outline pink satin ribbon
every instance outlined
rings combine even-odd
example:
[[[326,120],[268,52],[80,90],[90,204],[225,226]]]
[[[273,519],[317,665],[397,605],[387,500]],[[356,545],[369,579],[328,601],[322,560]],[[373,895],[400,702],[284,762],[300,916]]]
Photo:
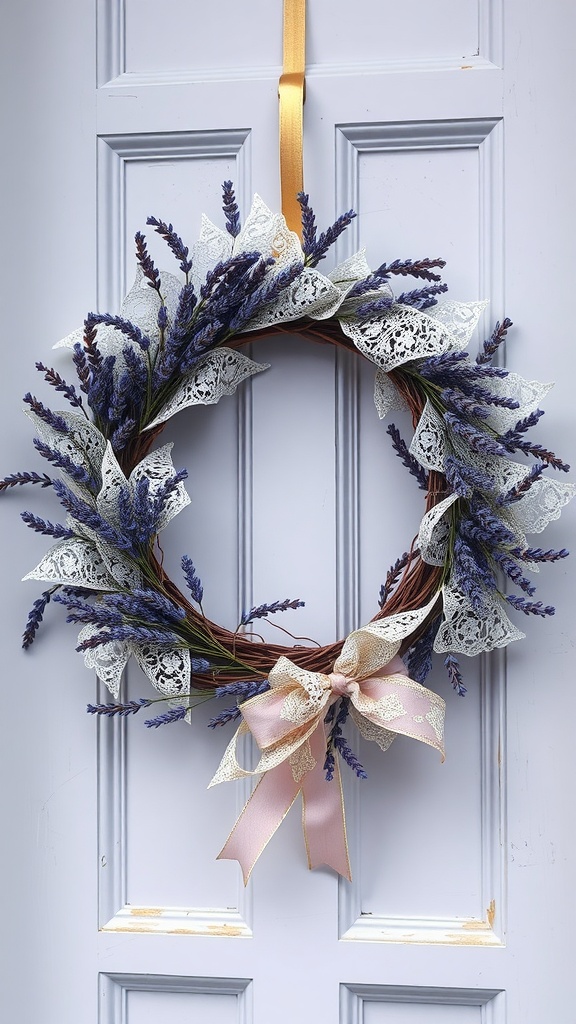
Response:
[[[336,671],[328,675],[306,674],[315,681],[320,680],[324,695],[313,707],[303,724],[295,724],[283,711],[287,698],[295,691],[305,706],[310,698],[300,681],[285,682],[291,667],[299,672],[287,659],[281,659],[271,673],[271,689],[239,705],[244,721],[238,734],[250,730],[262,752],[272,758],[273,764],[264,773],[238,819],[219,855],[220,859],[239,860],[246,885],[256,861],[301,792],[303,800],[303,830],[310,869],[324,864],[351,880],[340,774],[336,763],[333,781],[327,782],[324,776],[326,737],[323,721],[327,707],[341,696],[350,696],[354,721],[366,732],[363,720],[377,727],[372,736],[385,749],[397,733],[407,735],[433,746],[444,754],[437,716],[443,714],[443,700],[408,678],[402,659],[395,656],[375,674],[359,680]],[[230,755],[228,750],[222,762],[228,764],[228,779],[254,773],[241,770],[233,757],[238,773],[229,770]],[[291,759],[307,742],[310,756],[303,764]],[[276,669],[281,681],[274,685]]]

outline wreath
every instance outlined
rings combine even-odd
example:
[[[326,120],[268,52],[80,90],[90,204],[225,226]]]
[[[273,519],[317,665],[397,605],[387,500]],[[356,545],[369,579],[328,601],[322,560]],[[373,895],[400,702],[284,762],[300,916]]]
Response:
[[[171,225],[151,216],[147,222],[164,240],[179,265],[180,276],[157,271],[142,233],[136,235],[137,277],[118,314],[90,313],[83,326],[58,344],[70,348],[79,384],[69,385],[56,370],[38,361],[37,368],[71,407],[56,413],[28,392],[25,408],[36,429],[35,450],[62,474],[57,478],[34,471],[14,473],[0,481],[0,491],[26,484],[52,488],[67,513],[65,524],[54,524],[28,511],[21,513],[26,525],[56,542],[25,578],[50,584],[33,605],[23,636],[23,647],[31,646],[49,601],[65,605],[68,622],[80,625],[77,649],[113,696],[114,702],[88,705],[88,712],[102,716],[129,715],[164,701],[148,728],[190,719],[195,703],[210,696],[235,700],[211,719],[212,728],[242,718],[212,783],[257,774],[262,777],[220,855],[240,860],[245,878],[296,796],[302,792],[309,865],[327,863],[349,878],[338,756],[361,778],[367,775],[342,732],[349,715],[362,735],[386,749],[396,734],[409,735],[443,752],[444,701],[423,685],[435,653],[442,653],[454,690],[466,693],[456,654],[478,655],[524,636],[506,612],[548,617],[555,609],[537,600],[531,575],[541,563],[562,560],[569,552],[529,546],[526,534],[540,533],[576,491],[545,470],[568,471],[567,464],[528,436],[543,414],[539,404],[551,385],[529,382],[493,362],[512,322],[503,320],[473,358],[466,352],[486,303],[437,300],[447,287],[440,279],[443,259],[396,260],[371,271],[361,251],[324,275],[316,268],[356,214],[350,210],[319,235],[307,194],[301,193],[302,240],[256,196],[243,226],[231,182],[223,183],[224,231],[203,218],[199,240],[190,252]],[[408,407],[415,431],[409,447],[393,424],[387,428],[395,451],[425,494],[425,508],[416,539],[388,572],[373,620],[343,640],[323,647],[283,646],[258,641],[250,631],[256,620],[302,606],[300,599],[279,600],[247,609],[234,632],[208,619],[203,608],[203,588],[191,556],[181,557],[185,592],[164,572],[157,536],[188,503],[185,470],[175,471],[170,444],[154,447],[166,423],[183,408],[215,403],[266,367],[243,355],[241,347],[261,336],[294,332],[313,341],[342,346],[376,365],[374,404],[381,419],[392,409]],[[159,694],[130,702],[120,700],[121,675],[133,656]],[[237,742],[250,731],[261,754],[254,773],[240,767]],[[395,294],[390,280],[411,277],[413,287]]]

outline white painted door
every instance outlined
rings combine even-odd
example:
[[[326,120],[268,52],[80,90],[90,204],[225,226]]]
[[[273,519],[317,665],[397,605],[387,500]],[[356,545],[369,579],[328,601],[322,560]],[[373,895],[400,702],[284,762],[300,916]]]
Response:
[[[26,1024],[182,1024],[186,1021],[343,1024],[569,1024],[573,1021],[570,936],[574,910],[574,821],[571,803],[574,630],[567,563],[543,574],[542,589],[559,607],[555,619],[527,624],[527,639],[503,656],[466,664],[467,698],[453,698],[440,669],[431,683],[448,699],[446,763],[400,738],[386,755],[362,747],[369,781],[346,785],[353,883],[340,882],[329,870],[307,871],[297,811],[289,814],[244,891],[237,864],[214,859],[247,793],[232,785],[205,792],[229,736],[205,729],[211,711],[200,709],[193,725],[147,731],[138,719],[97,723],[83,711],[95,688],[56,609],[28,655],[18,649],[22,626],[36,592],[17,582],[45,550],[44,539],[23,530],[16,512],[46,499],[14,491],[2,497],[3,625],[2,803],[3,1017]],[[574,258],[571,210],[574,155],[570,127],[575,11],[561,1],[491,0],[389,3],[310,0],[304,179],[321,226],[352,206],[360,215],[339,248],[341,256],[364,244],[371,265],[396,258],[444,255],[453,298],[491,298],[490,322],[506,313],[518,322],[506,358],[527,377],[558,380],[546,420],[546,442],[570,456],[574,426],[569,305]],[[233,178],[245,213],[254,190],[278,206],[277,87],[281,49],[281,1],[202,5],[181,0],[99,0],[96,14],[92,0],[31,0],[3,11],[3,45],[2,474],[35,466],[19,395],[34,388],[33,365],[94,306],[114,310],[133,277],[132,238],[150,213],[173,222],[187,241],[196,239],[201,211],[218,220],[220,182]],[[202,573],[210,615],[232,626],[242,605],[291,596],[307,600],[292,629],[325,643],[371,617],[387,566],[407,547],[420,516],[417,493],[388,450],[371,402],[372,374],[322,348],[292,340],[257,344],[257,354],[273,364],[242,396],[184,416],[170,430],[177,466],[188,466],[193,504],[172,527],[165,559],[176,576],[180,554],[191,553]],[[570,513],[549,531],[549,546],[569,546]],[[141,696],[146,684],[131,671],[128,692]]]

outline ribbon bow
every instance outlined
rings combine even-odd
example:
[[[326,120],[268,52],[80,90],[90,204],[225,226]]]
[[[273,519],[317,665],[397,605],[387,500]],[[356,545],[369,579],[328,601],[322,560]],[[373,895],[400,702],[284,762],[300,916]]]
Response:
[[[229,745],[210,785],[258,774],[263,775],[237,821],[218,858],[239,860],[246,884],[256,861],[301,791],[303,799],[303,828],[310,869],[325,863],[350,880],[351,874],[347,847],[343,799],[338,766],[333,782],[326,782],[323,772],[327,744],[323,719],[329,706],[342,696],[350,697],[350,713],[363,737],[375,741],[385,751],[397,734],[410,736],[439,750],[444,760],[443,738],[444,704],[442,698],[408,677],[403,663],[397,655],[403,636],[408,635],[429,611],[433,601],[423,609],[394,616],[365,626],[348,636],[330,674],[310,672],[281,656],[269,674],[270,689],[240,704],[243,721]],[[262,754],[254,771],[243,769],[235,756],[239,738],[251,732]]]

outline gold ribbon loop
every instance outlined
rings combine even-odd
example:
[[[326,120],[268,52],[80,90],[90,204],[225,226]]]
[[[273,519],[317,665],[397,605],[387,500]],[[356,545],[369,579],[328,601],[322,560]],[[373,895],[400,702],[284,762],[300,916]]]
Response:
[[[279,137],[281,200],[282,210],[289,229],[301,236],[301,211],[296,195],[303,190],[303,106],[305,95],[305,0],[284,0],[283,53],[283,71],[279,83]]]

